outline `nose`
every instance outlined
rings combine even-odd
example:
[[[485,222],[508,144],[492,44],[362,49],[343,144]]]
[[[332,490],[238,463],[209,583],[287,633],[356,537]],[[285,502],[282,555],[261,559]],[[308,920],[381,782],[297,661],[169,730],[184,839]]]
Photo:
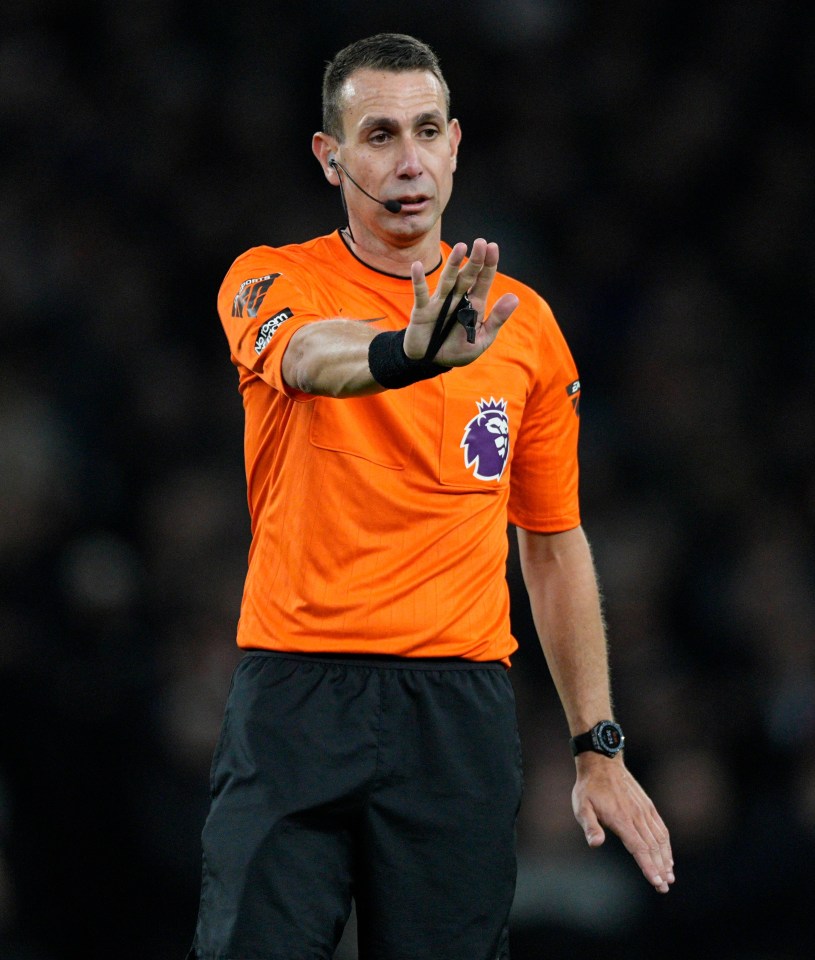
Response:
[[[421,175],[423,169],[416,146],[411,139],[407,138],[402,143],[400,154],[398,159],[396,172],[397,176],[403,179],[413,179]]]

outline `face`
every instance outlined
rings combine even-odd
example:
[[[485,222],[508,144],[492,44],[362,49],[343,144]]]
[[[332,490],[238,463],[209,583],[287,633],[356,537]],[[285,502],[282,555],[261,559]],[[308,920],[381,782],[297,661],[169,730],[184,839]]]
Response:
[[[326,166],[332,152],[364,189],[382,201],[396,198],[403,206],[398,214],[392,214],[363,194],[345,178],[344,184],[350,222],[357,241],[377,240],[397,246],[414,244],[426,236],[436,243],[440,232],[440,217],[451,195],[460,132],[457,121],[447,122],[444,93],[436,77],[427,71],[394,72],[359,70],[350,76],[343,87],[344,140],[340,144],[323,134],[321,162]]]

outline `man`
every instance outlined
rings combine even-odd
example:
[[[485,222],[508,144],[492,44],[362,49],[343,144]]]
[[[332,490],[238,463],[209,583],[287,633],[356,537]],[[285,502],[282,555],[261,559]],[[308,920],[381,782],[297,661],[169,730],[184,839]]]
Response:
[[[507,922],[515,881],[514,827],[521,791],[520,752],[507,666],[516,644],[510,634],[505,573],[507,519],[517,526],[523,572],[540,638],[572,731],[577,769],[573,808],[591,846],[604,842],[603,824],[618,833],[655,889],[666,893],[674,879],[668,833],[650,801],[624,767],[620,727],[612,722],[605,641],[594,570],[577,505],[577,370],[550,311],[532,290],[498,273],[499,246],[481,239],[449,247],[441,242],[441,216],[450,196],[461,134],[435,54],[418,40],[400,35],[378,35],[342,50],[326,70],[323,89],[324,129],[313,137],[313,151],[330,183],[341,188],[348,227],[305,244],[249,250],[232,265],[219,294],[219,309],[239,374],[246,415],[246,464],[253,537],[237,641],[248,653],[236,670],[212,773],[212,806],[204,832],[203,888],[193,954],[204,960],[310,960],[332,956],[354,898],[363,960],[491,960],[508,957]]]

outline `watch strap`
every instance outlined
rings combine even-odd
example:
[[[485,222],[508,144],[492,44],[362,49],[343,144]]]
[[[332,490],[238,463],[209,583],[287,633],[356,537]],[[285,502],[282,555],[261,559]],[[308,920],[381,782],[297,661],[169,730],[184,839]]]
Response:
[[[573,755],[576,756],[582,752],[595,750],[591,729],[570,739],[570,745]]]

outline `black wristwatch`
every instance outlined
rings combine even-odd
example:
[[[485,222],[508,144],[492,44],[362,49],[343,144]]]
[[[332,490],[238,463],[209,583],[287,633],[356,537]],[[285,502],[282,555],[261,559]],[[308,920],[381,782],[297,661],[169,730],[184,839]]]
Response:
[[[576,756],[583,751],[593,751],[612,758],[623,749],[625,744],[625,739],[621,726],[612,720],[604,720],[599,722],[588,731],[570,739],[570,744],[573,755]]]

